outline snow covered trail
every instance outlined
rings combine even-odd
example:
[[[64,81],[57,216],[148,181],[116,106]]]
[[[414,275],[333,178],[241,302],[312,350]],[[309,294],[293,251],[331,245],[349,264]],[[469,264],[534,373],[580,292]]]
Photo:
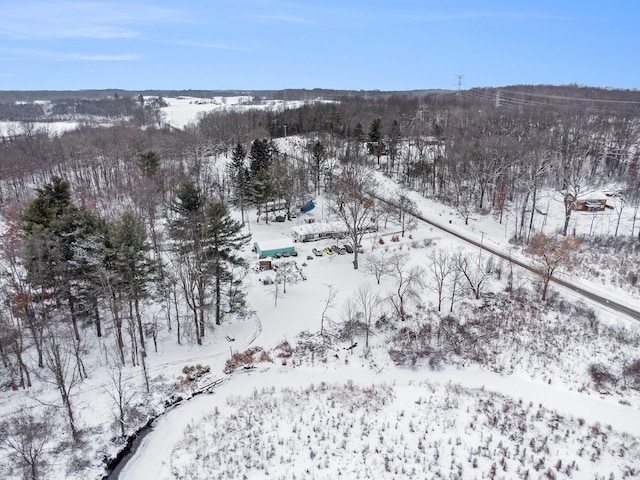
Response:
[[[468,388],[483,388],[489,391],[494,391],[515,399],[521,399],[525,402],[531,402],[535,405],[540,404],[549,409],[555,410],[564,415],[583,419],[590,423],[598,423],[602,425],[609,425],[616,430],[637,435],[640,430],[640,411],[630,406],[620,404],[617,397],[609,397],[596,394],[590,395],[573,391],[569,391],[561,386],[552,385],[512,375],[503,375],[475,368],[459,369],[449,368],[439,372],[430,372],[426,377],[430,380],[456,383]]]
[[[160,374],[166,371],[167,367],[176,366],[182,367],[191,363],[210,364],[221,367],[217,370],[221,371],[224,364],[229,356],[229,346],[235,351],[241,351],[249,347],[261,333],[262,329],[262,324],[260,318],[255,312],[252,312],[244,318],[215,327],[214,337],[207,353],[204,355],[201,349],[197,349],[190,352],[186,352],[181,356],[172,356],[170,360],[157,363],[150,362],[148,369],[150,375],[155,375]],[[230,341],[224,341],[228,338]]]
[[[348,365],[337,368],[327,367],[276,367],[239,374],[223,383],[210,394],[196,397],[172,410],[156,421],[152,432],[148,434],[119,476],[120,480],[136,480],[145,478],[162,479],[168,477],[168,461],[185,428],[196,423],[217,409],[225,411],[227,398],[232,395],[250,395],[253,391],[272,387],[279,388],[304,387],[322,382],[332,383],[351,382],[363,386],[382,383],[400,385],[415,384],[424,381],[444,384],[449,382],[473,389],[477,388],[501,394],[555,410],[562,416],[584,419],[589,423],[611,426],[614,430],[636,434],[640,431],[640,411],[618,403],[612,398],[604,398],[571,392],[559,387],[512,376],[504,376],[475,368],[461,370],[450,368],[440,371],[398,369],[391,366],[379,374],[368,368]]]

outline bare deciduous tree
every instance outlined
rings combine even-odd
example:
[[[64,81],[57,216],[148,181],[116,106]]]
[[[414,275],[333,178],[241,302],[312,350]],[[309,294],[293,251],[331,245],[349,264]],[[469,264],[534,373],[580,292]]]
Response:
[[[287,290],[287,283],[291,282],[297,278],[298,272],[293,262],[284,262],[278,265],[275,273],[276,283],[277,284],[281,282],[283,289],[283,294],[286,294]]]
[[[481,294],[484,282],[487,278],[487,274],[482,267],[479,262],[474,262],[466,255],[460,254],[457,259],[457,263],[456,268],[467,281],[470,289],[473,294],[475,299],[480,299]]]
[[[357,317],[360,321],[363,327],[365,335],[365,347],[364,354],[366,358],[369,353],[369,338],[372,327],[380,305],[380,297],[378,293],[371,290],[367,284],[360,286],[355,292],[353,298],[354,306],[357,312]]]
[[[345,228],[348,241],[352,245],[354,253],[353,267],[358,270],[358,261],[359,247],[365,234],[372,224],[371,216],[374,205],[374,200],[370,193],[374,190],[375,182],[370,170],[362,165],[356,164],[348,164],[343,167],[342,174],[335,183],[330,194],[332,205],[332,212],[338,217]]]
[[[342,307],[341,315],[342,319],[341,332],[341,336],[349,341],[351,345],[354,345],[356,336],[360,332],[361,326],[360,315],[356,307],[355,301],[351,298],[347,298]],[[353,349],[350,350],[352,354]]]
[[[563,265],[570,266],[573,262],[573,257],[577,254],[581,241],[577,237],[569,236],[559,240],[547,237],[542,233],[538,233],[533,238],[526,252],[533,254],[538,260],[542,267],[539,271],[543,281],[542,300],[545,300],[549,284],[552,277],[557,268]]]
[[[407,253],[396,251],[389,256],[389,263],[392,276],[396,279],[395,290],[389,298],[389,299],[399,319],[403,321],[407,318],[406,306],[408,301],[412,299],[417,299],[420,289],[424,288],[424,270],[418,266],[409,266],[409,256]]]
[[[379,250],[372,253],[366,257],[363,263],[363,270],[367,273],[375,277],[378,285],[380,284],[382,277],[390,273],[390,266],[388,262],[388,253],[384,250]]]
[[[325,324],[329,319],[327,314],[329,310],[333,308],[335,303],[335,300],[337,293],[332,285],[327,285],[327,295],[324,300],[324,304],[323,309],[321,315],[321,319],[320,336],[324,335],[324,328]]]
[[[121,436],[124,437],[126,433],[127,421],[127,413],[131,403],[135,397],[136,393],[135,389],[131,383],[123,376],[123,367],[119,362],[115,362],[115,368],[110,370],[110,375],[111,383],[110,388],[105,389],[108,396],[112,399],[114,408],[113,414]]]
[[[451,257],[447,251],[443,249],[432,251],[428,258],[428,268],[432,276],[434,282],[430,288],[436,292],[438,297],[438,311],[441,311],[444,289],[448,278],[454,271],[454,266]]]
[[[404,237],[407,229],[415,228],[415,221],[414,214],[417,210],[417,204],[407,196],[406,192],[402,192],[399,197],[396,207],[399,221],[401,228],[401,236]]]
[[[452,272],[448,284],[450,295],[450,307],[449,311],[453,313],[454,304],[461,286],[462,279],[463,275],[459,267],[460,258],[463,253],[459,252],[454,256],[452,256],[452,263],[453,261]]]
[[[37,480],[41,478],[46,478],[46,464],[43,458],[47,441],[51,438],[52,428],[50,421],[52,417],[51,412],[40,413],[36,415],[26,408],[22,408],[17,415],[12,415],[10,420],[5,420],[0,423],[0,448],[6,451],[11,455],[17,457],[18,463],[22,464],[24,478],[31,480]]]
[[[70,339],[64,340],[65,331],[63,332],[59,325],[49,324],[46,329],[44,348],[44,356],[45,366],[52,378],[45,378],[45,380],[55,385],[59,392],[65,410],[67,415],[72,436],[77,439],[79,433],[76,422],[74,409],[71,399],[73,390],[78,386],[82,379],[75,361],[75,354],[70,348]]]

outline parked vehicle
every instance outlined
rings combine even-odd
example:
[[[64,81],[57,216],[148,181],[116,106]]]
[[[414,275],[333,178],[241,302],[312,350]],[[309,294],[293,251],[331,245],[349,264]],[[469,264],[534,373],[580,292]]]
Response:
[[[348,244],[343,244],[343,249],[349,254],[353,254],[354,252],[353,248]]]
[[[314,248],[313,247],[312,252],[315,256],[319,257],[323,255],[321,251],[316,248]]]
[[[329,247],[325,247],[322,251],[324,254],[329,255],[334,255],[334,253]]]
[[[280,223],[285,222],[286,218],[285,216],[279,215],[275,217],[275,222],[279,222]]]
[[[337,245],[333,245],[331,248],[331,250],[335,253],[339,254],[340,255],[344,255],[345,253],[346,252]]]

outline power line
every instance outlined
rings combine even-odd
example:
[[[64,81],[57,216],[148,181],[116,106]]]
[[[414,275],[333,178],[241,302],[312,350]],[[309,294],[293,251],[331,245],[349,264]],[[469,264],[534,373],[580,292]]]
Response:
[[[553,99],[560,99],[572,101],[581,101],[597,103],[633,104],[640,104],[640,101],[615,100],[607,99],[600,99],[580,97],[570,97],[557,95],[553,95],[540,93],[530,93],[511,90],[505,90],[510,93],[517,94],[525,96],[531,96],[548,98]]]
[[[547,97],[554,102],[519,97],[513,95],[509,95],[510,91],[500,90],[499,101],[495,94],[485,90],[468,90],[461,92],[465,97],[478,101],[496,104],[497,100],[501,106],[522,107],[526,106],[537,107],[568,108],[573,108],[576,106],[568,103],[559,102],[556,100],[565,100],[572,101],[573,97],[549,96],[540,94],[536,95],[543,98]],[[606,110],[599,109],[593,104],[590,110],[606,114]],[[616,103],[632,103],[630,102],[620,102],[616,101]],[[581,99],[585,101],[589,101],[589,99]]]

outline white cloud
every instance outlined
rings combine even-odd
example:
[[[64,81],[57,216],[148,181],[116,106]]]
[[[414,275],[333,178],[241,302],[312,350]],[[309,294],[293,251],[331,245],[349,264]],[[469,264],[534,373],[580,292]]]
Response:
[[[273,23],[286,23],[307,24],[311,24],[312,22],[305,18],[299,16],[283,15],[261,15],[257,16],[253,16],[247,18],[252,21]]]
[[[107,62],[113,62],[132,61],[141,58],[141,55],[131,54],[99,54],[55,51],[31,48],[12,48],[0,47],[0,52],[10,56],[15,56],[37,58],[44,60],[55,61],[84,61]]]
[[[134,54],[110,55],[86,54],[68,53],[70,54],[63,54],[62,57],[66,59],[82,61],[109,62],[114,62],[133,61],[142,58],[138,55]]]
[[[487,12],[468,11],[464,12],[410,16],[406,16],[407,19],[411,19],[419,21],[437,21],[460,20],[472,19],[485,20],[497,19],[514,20],[568,20],[571,18],[544,14],[519,13]]]
[[[146,5],[120,5],[116,3],[64,1],[52,1],[41,3],[17,3],[3,7],[0,17],[0,37],[21,40],[30,40],[82,38],[104,39],[125,38],[134,38],[140,36],[143,28],[154,24],[184,21],[184,17],[180,11]]]
[[[208,49],[228,50],[239,51],[247,51],[248,49],[244,47],[240,47],[218,43],[212,42],[204,42],[188,40],[172,40],[165,42],[170,44],[194,47]]]

